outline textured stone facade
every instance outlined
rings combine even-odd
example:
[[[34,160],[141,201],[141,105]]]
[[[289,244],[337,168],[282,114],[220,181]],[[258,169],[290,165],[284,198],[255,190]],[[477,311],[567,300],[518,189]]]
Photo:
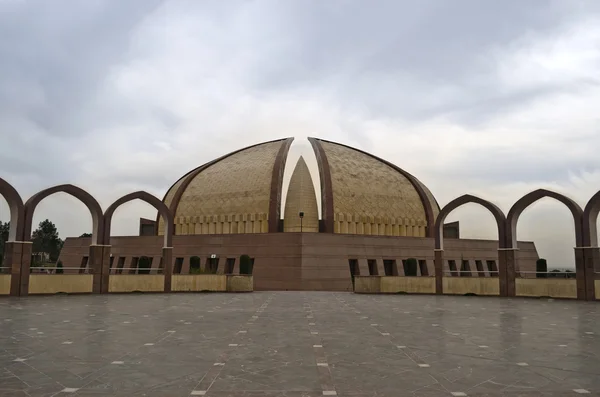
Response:
[[[175,216],[176,235],[199,234],[268,233],[268,220],[272,173],[277,155],[282,145],[282,140],[254,146],[227,157],[211,165],[197,175],[189,184],[180,198]],[[175,195],[171,193],[181,185],[181,179],[168,191],[165,201],[171,201]],[[164,226],[161,219],[158,229],[159,234],[163,234]]]
[[[404,176],[379,160],[347,147],[326,141],[320,141],[327,157],[331,176],[333,196],[334,226],[334,233],[395,236],[425,237],[427,222],[426,214],[420,197],[412,183]]]
[[[292,174],[287,194],[284,217],[284,232],[319,232],[319,218],[318,209],[314,187],[310,172],[303,157],[300,157]],[[304,217],[300,219],[299,214],[302,210]]]

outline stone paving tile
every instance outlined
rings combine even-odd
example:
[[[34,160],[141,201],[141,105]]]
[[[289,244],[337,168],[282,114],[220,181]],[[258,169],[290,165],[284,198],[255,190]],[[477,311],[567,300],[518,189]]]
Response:
[[[223,397],[305,397],[332,395],[354,397],[506,396],[511,397],[600,396],[600,306],[592,302],[439,296],[389,295],[361,295],[319,292],[256,292],[251,294],[168,294],[7,298],[0,300],[0,396],[50,397],[81,396],[129,396],[160,397],[200,395]]]

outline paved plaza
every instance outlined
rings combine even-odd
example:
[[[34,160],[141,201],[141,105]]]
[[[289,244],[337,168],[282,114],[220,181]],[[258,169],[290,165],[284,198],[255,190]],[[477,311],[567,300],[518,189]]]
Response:
[[[181,396],[200,395],[224,397],[229,396],[530,396],[600,395],[600,304],[573,301],[468,297],[396,295],[359,295],[347,293],[308,292],[257,292],[245,294],[162,294],[47,296],[0,299],[0,396]]]

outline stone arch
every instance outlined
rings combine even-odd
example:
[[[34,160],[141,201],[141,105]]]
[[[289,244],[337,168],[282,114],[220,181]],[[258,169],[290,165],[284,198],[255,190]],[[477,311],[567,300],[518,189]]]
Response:
[[[517,237],[516,228],[518,220],[523,211],[536,201],[546,197],[552,198],[562,203],[571,211],[574,221],[576,241],[576,247],[581,247],[583,242],[582,231],[582,227],[583,211],[577,203],[571,199],[559,193],[544,189],[538,189],[527,194],[517,201],[510,209],[507,216],[506,236],[506,241],[508,248],[517,248]]]
[[[8,204],[10,211],[10,226],[8,242],[18,241],[22,241],[23,237],[24,207],[23,200],[15,188],[4,179],[0,178],[0,194],[4,197]]]
[[[598,245],[597,223],[598,217],[600,213],[600,190],[594,195],[592,196],[586,205],[584,209],[583,216],[583,247],[597,247]]]
[[[110,245],[110,230],[112,221],[112,217],[116,209],[123,204],[138,199],[143,201],[153,206],[163,218],[165,222],[164,247],[172,247],[172,243],[174,224],[174,216],[166,205],[159,199],[151,194],[144,191],[138,191],[126,195],[118,199],[112,204],[107,209],[104,216],[104,236],[103,240],[105,245]]]
[[[496,221],[498,229],[498,234],[499,248],[506,248],[506,217],[500,208],[494,204],[488,201],[473,195],[466,194],[455,199],[442,208],[435,222],[435,248],[440,250],[443,249],[443,224],[447,216],[454,210],[466,204],[471,203],[479,204],[488,210],[494,217]]]
[[[83,203],[87,207],[91,214],[93,223],[92,228],[92,245],[102,244],[103,224],[103,214],[101,206],[94,197],[84,190],[76,186],[68,184],[59,185],[45,189],[33,195],[25,204],[25,215],[23,237],[23,241],[30,241],[31,237],[33,217],[35,209],[42,200],[49,196],[60,192],[68,194],[76,198]]]

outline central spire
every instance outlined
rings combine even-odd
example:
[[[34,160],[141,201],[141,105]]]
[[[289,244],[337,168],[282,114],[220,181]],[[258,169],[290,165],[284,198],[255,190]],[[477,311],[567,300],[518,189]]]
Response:
[[[300,156],[291,177],[287,194],[284,215],[284,232],[319,232],[318,210],[315,191],[308,167],[303,157]],[[303,213],[302,220],[299,214]]]

